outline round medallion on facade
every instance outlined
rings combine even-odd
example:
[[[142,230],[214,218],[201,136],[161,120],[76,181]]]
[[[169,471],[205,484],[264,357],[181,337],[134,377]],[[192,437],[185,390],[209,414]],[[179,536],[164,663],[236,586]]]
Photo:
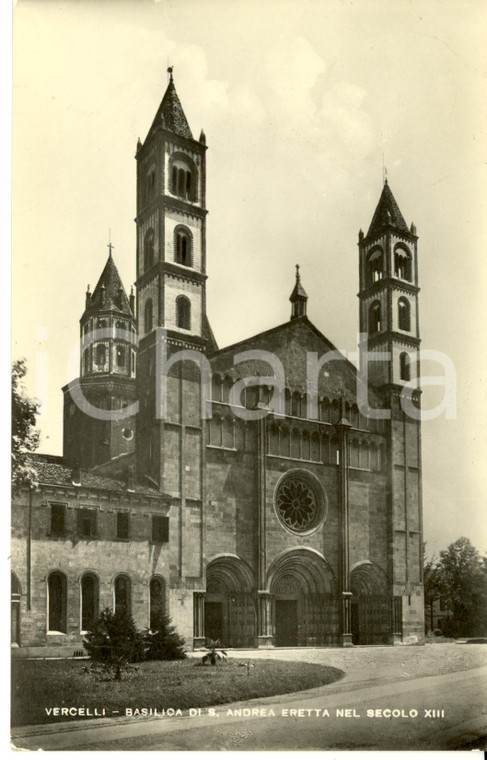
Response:
[[[275,493],[275,508],[279,519],[286,528],[297,534],[307,534],[317,529],[324,522],[326,504],[324,491],[318,479],[313,475],[305,471],[292,471],[284,476],[278,484]]]

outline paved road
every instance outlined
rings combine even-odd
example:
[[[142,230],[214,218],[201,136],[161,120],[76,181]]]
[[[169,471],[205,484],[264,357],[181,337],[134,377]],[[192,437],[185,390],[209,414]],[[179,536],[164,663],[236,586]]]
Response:
[[[62,726],[41,726],[14,730],[13,741],[18,748],[52,750],[257,750],[265,749],[308,750],[360,749],[365,750],[435,750],[484,748],[487,741],[487,666],[465,671],[431,676],[416,676],[407,680],[346,680],[308,691],[215,708],[215,716],[171,718],[127,718],[73,723]],[[257,715],[235,715],[232,710],[259,710]],[[397,711],[391,715],[383,710]]]

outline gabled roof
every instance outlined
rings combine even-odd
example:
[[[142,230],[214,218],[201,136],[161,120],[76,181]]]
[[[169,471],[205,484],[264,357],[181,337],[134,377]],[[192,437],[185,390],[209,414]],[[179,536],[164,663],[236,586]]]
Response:
[[[65,487],[73,485],[73,468],[63,463],[62,457],[38,454],[29,455],[29,461],[36,471],[39,484]],[[79,469],[80,487],[90,488],[121,493],[127,493],[127,482],[95,474],[87,470]],[[130,485],[134,493],[158,497],[162,495],[154,488],[136,484]]]
[[[117,268],[110,252],[108,259],[94,291],[83,315],[90,314],[97,311],[115,310],[128,316],[133,317],[129,302]]]
[[[174,84],[172,73],[170,73],[170,80],[163,98],[152,124],[147,137],[159,126],[161,126],[173,132],[178,135],[188,139],[193,139],[192,133],[185,115]]]
[[[386,180],[383,188],[382,193],[375,211],[369,229],[367,233],[367,237],[381,232],[385,227],[390,226],[401,232],[409,234],[411,233],[402,215],[398,205]]]
[[[303,392],[308,392],[307,361],[307,352],[316,353],[318,359],[328,352],[335,352],[328,362],[319,373],[318,391],[320,395],[332,398],[342,397],[352,403],[356,401],[357,391],[357,384],[362,382],[360,375],[355,367],[321,332],[307,317],[303,316],[216,351],[209,357],[213,372],[234,380],[259,375],[273,375],[273,368],[265,358],[265,352],[270,352],[281,362],[285,375],[285,386],[291,389],[299,389]],[[233,358],[238,353],[257,349],[263,351],[262,358],[249,360],[234,364]],[[372,403],[381,397],[373,387],[369,387],[369,397]]]

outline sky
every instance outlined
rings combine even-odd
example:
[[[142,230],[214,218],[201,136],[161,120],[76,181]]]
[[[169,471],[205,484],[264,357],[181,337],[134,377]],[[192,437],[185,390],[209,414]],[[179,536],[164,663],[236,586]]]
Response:
[[[414,221],[419,237],[421,347],[446,353],[456,370],[456,415],[423,422],[423,488],[425,540],[430,557],[464,534],[484,553],[487,549],[484,513],[487,490],[485,403],[486,360],[484,346],[486,282],[487,114],[486,3],[449,0],[363,0],[359,3],[339,0],[93,0],[18,0],[13,12],[12,354],[28,359],[28,392],[41,400],[41,452],[62,454],[62,386],[78,374],[78,329],[88,282],[93,290],[106,261],[110,228],[115,260],[128,291],[135,278],[135,150],[138,137],[144,140],[167,85],[167,66],[173,65],[176,88],[195,138],[203,127],[207,140],[207,203],[208,315],[220,347],[288,321],[295,264],[299,262],[311,320],[339,349],[355,350],[358,330],[358,231],[367,229],[380,195],[386,166],[389,184],[408,224]],[[439,402],[443,390],[425,386],[423,397],[425,409]],[[424,362],[422,374],[443,375],[439,365]]]

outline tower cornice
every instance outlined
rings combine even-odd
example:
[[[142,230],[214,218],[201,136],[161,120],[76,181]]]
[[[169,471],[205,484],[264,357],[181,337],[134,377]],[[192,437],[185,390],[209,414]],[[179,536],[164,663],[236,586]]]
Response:
[[[165,140],[171,142],[184,148],[189,149],[198,153],[203,156],[208,149],[207,145],[197,140],[185,137],[165,128],[161,125],[153,129],[149,140],[149,134],[147,137],[145,142],[141,144],[135,155],[135,159],[143,158],[145,153],[147,152],[147,145],[154,145],[154,139],[158,139],[161,137]]]
[[[367,336],[367,343],[369,347],[373,348],[382,344],[389,344],[391,341],[411,346],[419,347],[421,343],[421,339],[420,338],[407,333],[403,333],[396,331],[390,330]]]
[[[141,222],[150,214],[160,208],[172,208],[182,213],[195,216],[196,218],[203,219],[207,216],[208,210],[200,206],[196,206],[192,203],[188,201],[184,201],[166,194],[162,194],[157,196],[144,206],[143,210],[134,219],[135,223]]]
[[[360,297],[365,297],[369,295],[374,295],[380,292],[386,286],[391,286],[397,290],[402,290],[412,295],[417,295],[421,291],[420,287],[396,277],[392,276],[387,276],[375,282],[369,286],[361,290],[356,294]]]
[[[393,224],[389,224],[382,227],[380,231],[373,231],[369,233],[357,242],[359,247],[365,247],[379,241],[384,236],[389,235],[393,235],[398,238],[410,242],[410,243],[417,242],[419,238],[417,235],[397,229]]]

